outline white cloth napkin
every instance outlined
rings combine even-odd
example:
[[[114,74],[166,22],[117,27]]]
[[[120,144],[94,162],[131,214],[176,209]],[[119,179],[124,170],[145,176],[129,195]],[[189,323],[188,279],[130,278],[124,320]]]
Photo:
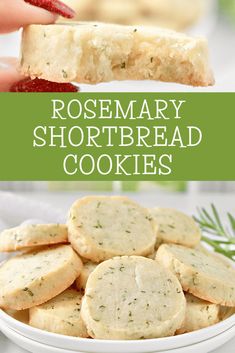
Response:
[[[2,229],[13,227],[23,223],[35,224],[38,223],[64,223],[66,215],[60,209],[56,209],[45,203],[37,202],[36,199],[33,201],[15,194],[7,192],[0,192],[0,231],[4,230]],[[0,254],[0,261],[3,261],[8,255]]]

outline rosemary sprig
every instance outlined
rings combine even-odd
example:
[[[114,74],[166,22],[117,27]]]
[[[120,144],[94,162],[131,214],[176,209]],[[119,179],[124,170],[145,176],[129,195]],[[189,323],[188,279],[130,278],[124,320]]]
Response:
[[[211,209],[212,210],[208,211],[204,208],[197,208],[198,214],[197,218],[194,216],[195,221],[198,223],[202,231],[202,240],[213,248],[215,252],[221,253],[222,254],[230,259],[235,261],[235,218],[230,214],[232,213],[227,213],[228,223],[226,227],[221,220],[219,213],[214,205],[215,204],[211,204]]]

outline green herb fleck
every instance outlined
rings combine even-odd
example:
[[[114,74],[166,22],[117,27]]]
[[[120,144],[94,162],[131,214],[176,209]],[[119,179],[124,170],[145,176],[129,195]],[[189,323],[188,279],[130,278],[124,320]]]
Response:
[[[149,221],[152,221],[154,219],[152,217],[148,216],[144,217]]]
[[[33,292],[27,287],[26,287],[22,290],[26,292],[32,297],[34,296]]]
[[[71,323],[73,322],[67,321],[66,320],[67,324],[71,325],[69,326],[73,326],[75,325]]]
[[[101,309],[99,310],[104,311],[106,307],[107,306],[102,305],[98,307]]]
[[[63,78],[66,78],[64,79],[68,78],[68,75],[66,71],[64,70],[62,70]]]
[[[97,224],[93,227],[97,229],[102,229],[103,228],[102,225],[101,225],[99,220],[97,220]]]

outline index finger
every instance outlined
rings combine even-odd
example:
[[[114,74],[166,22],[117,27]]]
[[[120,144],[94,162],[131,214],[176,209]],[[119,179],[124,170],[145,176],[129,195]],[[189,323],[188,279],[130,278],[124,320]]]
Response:
[[[41,8],[29,5],[22,0],[0,0],[0,19],[1,17],[0,26],[0,33],[4,33],[14,31],[19,29],[20,27],[28,25],[32,23],[35,24],[49,24],[55,22],[57,16]]]

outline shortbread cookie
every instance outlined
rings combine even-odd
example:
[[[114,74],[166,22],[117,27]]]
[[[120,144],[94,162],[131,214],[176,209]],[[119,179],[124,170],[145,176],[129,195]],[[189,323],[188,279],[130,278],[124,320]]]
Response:
[[[228,268],[224,263],[220,262],[215,258],[195,249],[190,249],[182,246],[169,244],[163,244],[158,248],[156,259],[165,267],[173,272],[178,278],[184,290],[189,292],[195,296],[213,303],[228,306],[235,306],[235,270]]]
[[[15,257],[5,262],[0,268],[0,306],[7,309],[20,310],[26,309],[43,303],[49,300],[59,294],[70,286],[80,274],[83,265],[79,257],[69,245],[61,245],[59,246],[51,247],[44,250],[31,252]]]
[[[127,0],[76,0],[63,0],[77,12],[76,20],[97,21],[130,25],[142,24],[162,26],[175,29],[183,29],[195,23],[205,11],[206,4],[206,0]],[[60,21],[65,21],[61,17]]]
[[[162,243],[173,243],[190,247],[194,247],[200,243],[201,235],[200,229],[194,220],[189,216],[185,214],[174,209],[166,208],[154,208],[150,209],[150,213],[159,226],[158,235],[158,241]]]
[[[222,262],[227,268],[234,269],[235,267],[235,266],[234,262],[222,254],[218,253],[209,250],[201,243],[194,248],[198,250],[199,250],[207,255],[212,257],[219,262]]]
[[[57,82],[73,82],[93,84],[118,80],[157,80],[197,86],[208,86],[214,82],[209,65],[207,41],[202,38],[194,38],[170,30],[153,27],[135,26],[123,26],[111,24],[93,23],[79,23],[70,24],[44,25],[31,25],[24,30],[22,40],[21,71],[25,76],[36,77]]]
[[[146,258],[133,256],[129,257],[124,256],[111,259],[100,264],[89,276],[82,305],[81,314],[91,337],[99,339],[108,339],[127,340],[162,337],[173,335],[177,329],[181,326],[185,315],[185,298],[180,284],[175,276],[155,261]]]
[[[30,319],[29,324],[34,327],[47,331],[69,336],[82,337],[88,337],[87,331],[85,326],[81,318],[80,312],[81,308],[82,294],[74,289],[69,289],[47,302],[41,305],[34,307],[30,309]]]
[[[90,274],[94,271],[97,266],[97,263],[94,263],[90,261],[89,261],[85,263],[84,264],[82,270],[79,276],[76,281],[76,286],[78,290],[85,290],[87,281]]]
[[[68,234],[66,225],[58,224],[36,224],[34,225],[29,225],[21,226],[5,230],[0,234],[0,251],[6,252],[10,252],[32,247],[62,243],[66,243],[68,240]]]
[[[68,224],[69,240],[76,251],[82,256],[94,262],[99,262],[120,255],[147,255],[153,252],[156,240],[157,232],[157,227],[150,216],[149,211],[125,197],[88,196],[77,201],[71,206]]]
[[[220,306],[216,304],[211,303],[198,298],[188,293],[185,294],[186,300],[186,315],[183,324],[179,330],[177,330],[177,334],[181,334],[194,331],[211,326],[219,322],[219,316]]]

